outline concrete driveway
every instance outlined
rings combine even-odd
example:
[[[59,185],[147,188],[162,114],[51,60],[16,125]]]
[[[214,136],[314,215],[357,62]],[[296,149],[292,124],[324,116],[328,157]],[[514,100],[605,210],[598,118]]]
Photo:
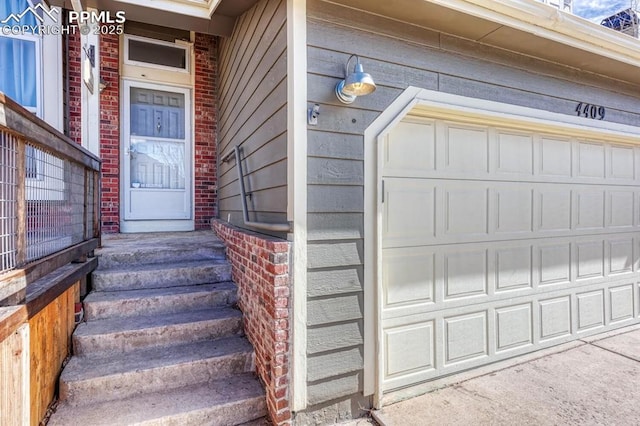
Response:
[[[531,355],[528,361],[461,382],[412,399],[390,405],[373,414],[375,419],[384,426],[441,425],[640,425],[640,328],[635,326],[557,347],[553,352],[544,352],[542,356]]]

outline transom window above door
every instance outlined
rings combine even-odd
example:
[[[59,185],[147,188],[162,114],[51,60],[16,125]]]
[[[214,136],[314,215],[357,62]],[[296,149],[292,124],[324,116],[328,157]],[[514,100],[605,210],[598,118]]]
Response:
[[[134,65],[165,69],[169,69],[174,71],[189,72],[189,46],[168,42],[129,35],[125,35],[125,63]]]

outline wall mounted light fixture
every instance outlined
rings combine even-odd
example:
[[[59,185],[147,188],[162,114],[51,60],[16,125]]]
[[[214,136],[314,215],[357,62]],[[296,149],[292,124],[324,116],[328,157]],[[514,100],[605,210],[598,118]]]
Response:
[[[345,67],[345,79],[340,81],[335,88],[335,93],[340,102],[346,104],[350,104],[359,96],[363,96],[371,93],[376,90],[376,86],[370,74],[364,72],[363,67],[359,60],[358,56],[354,54],[349,57]],[[353,68],[353,72],[349,73],[349,64],[354,57],[356,62]]]
[[[99,83],[99,92],[102,93],[105,89],[109,87],[109,82],[105,81],[104,79],[100,78]]]

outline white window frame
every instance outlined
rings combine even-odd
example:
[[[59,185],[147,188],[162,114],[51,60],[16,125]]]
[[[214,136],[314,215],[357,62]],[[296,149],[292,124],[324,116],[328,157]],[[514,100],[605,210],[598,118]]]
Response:
[[[36,93],[36,107],[22,105],[24,106],[22,107],[39,117],[42,118],[44,110],[43,105],[42,81],[44,77],[43,75],[42,58],[43,54],[42,45],[42,35],[30,33],[31,34],[14,34],[0,35],[0,37],[4,37],[9,39],[22,40],[35,43],[35,63]],[[33,174],[31,170],[26,170],[27,174],[26,179],[31,180],[43,180],[42,161],[41,151],[35,150],[33,158],[35,163],[35,169]]]
[[[9,34],[7,35],[1,34],[0,37],[11,39],[26,40],[24,41],[35,42],[35,49],[36,81],[36,107],[27,106],[23,106],[24,108],[42,118],[44,109],[43,105],[42,82],[43,78],[42,59],[43,54],[42,45],[42,35],[36,34]]]
[[[124,37],[124,64],[149,68],[182,73],[187,74],[191,74],[190,44],[182,44],[175,42],[168,42],[144,37],[125,34]],[[132,40],[139,41],[145,43],[159,45],[183,50],[185,55],[185,68],[174,67],[139,61],[129,59],[129,41]]]

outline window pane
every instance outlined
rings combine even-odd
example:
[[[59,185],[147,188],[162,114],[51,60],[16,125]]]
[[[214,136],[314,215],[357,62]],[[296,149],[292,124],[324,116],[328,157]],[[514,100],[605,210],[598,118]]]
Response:
[[[129,42],[129,60],[183,69],[186,69],[186,50],[182,48],[167,46],[130,39]]]
[[[144,136],[157,138],[176,139],[185,139],[185,94],[139,88],[131,88],[130,132],[132,136]]]
[[[185,144],[181,142],[169,142],[138,138],[131,138],[131,160],[130,164],[131,188],[180,189],[185,189]]]
[[[20,104],[25,107],[33,108],[37,108],[36,57],[36,45],[35,41],[17,39],[0,36],[0,90]]]

